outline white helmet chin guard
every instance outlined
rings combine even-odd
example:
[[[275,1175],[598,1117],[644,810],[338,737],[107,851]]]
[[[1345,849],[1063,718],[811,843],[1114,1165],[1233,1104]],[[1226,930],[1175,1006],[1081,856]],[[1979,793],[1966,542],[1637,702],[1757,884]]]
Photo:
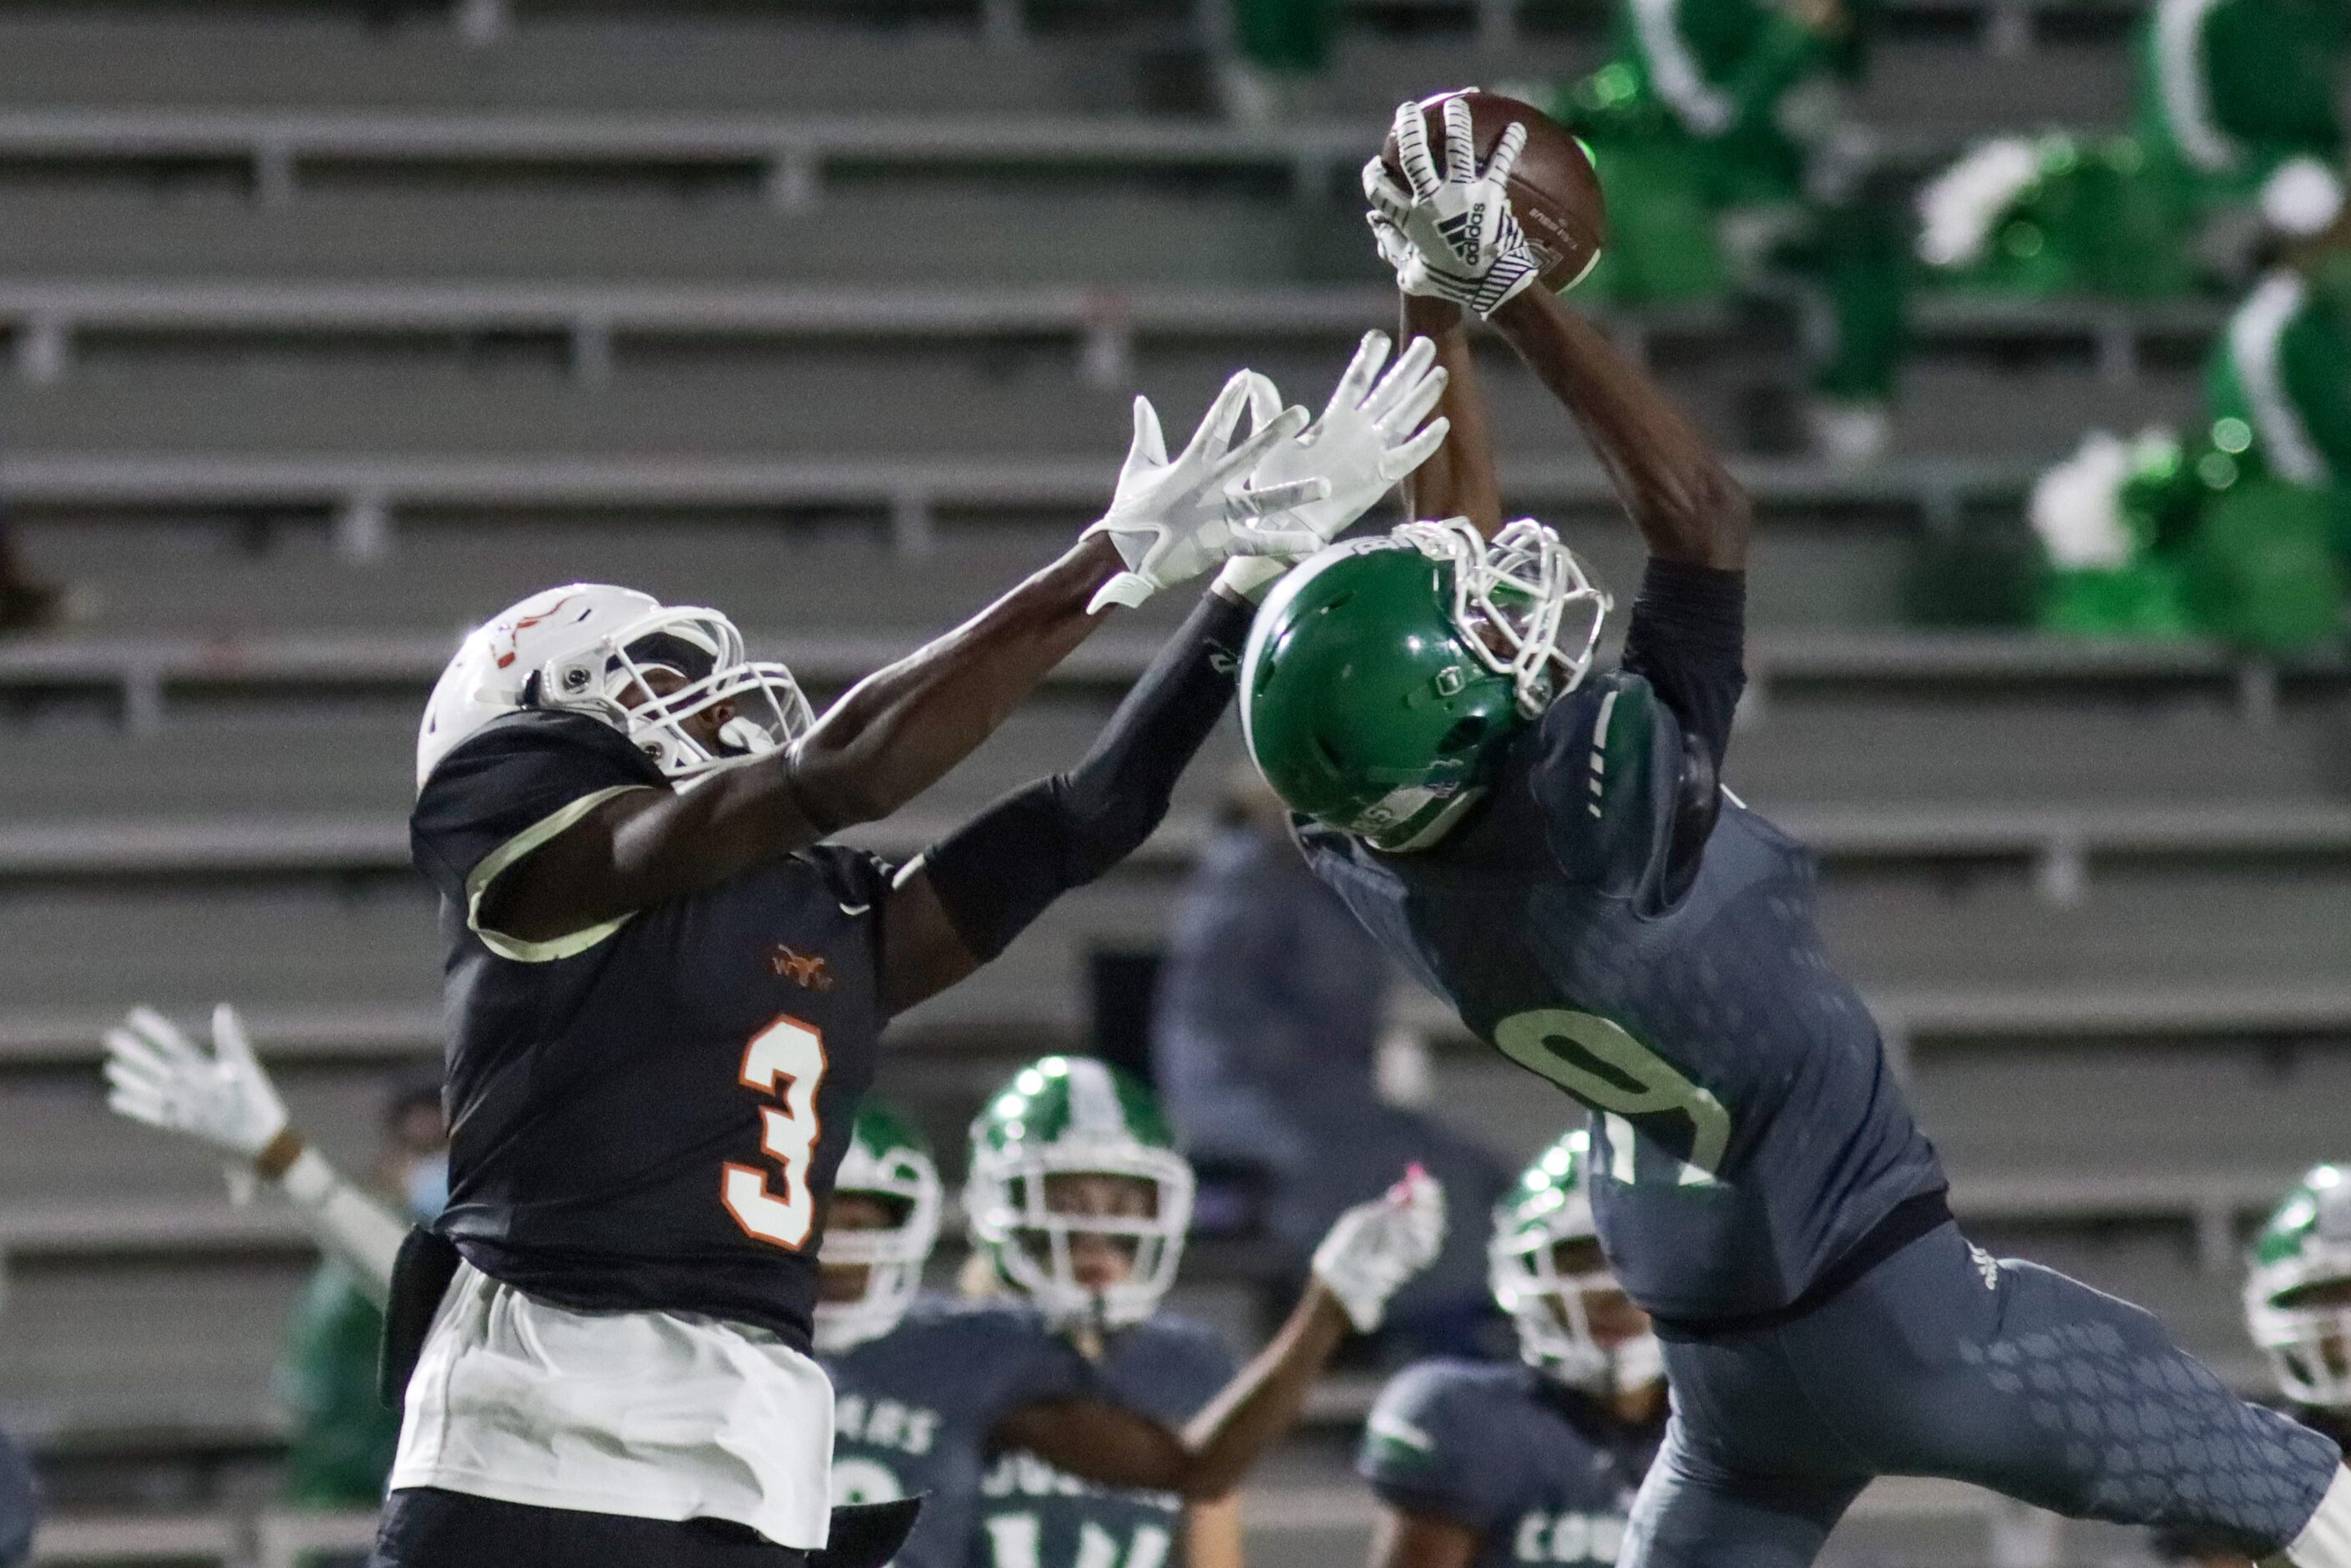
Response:
[[[1538,1159],[1497,1209],[1495,1232],[1489,1245],[1489,1284],[1496,1301],[1513,1322],[1523,1361],[1561,1384],[1593,1395],[1625,1394],[1665,1376],[1661,1344],[1652,1331],[1609,1347],[1601,1345],[1592,1331],[1585,1296],[1595,1293],[1621,1293],[1622,1286],[1604,1261],[1596,1269],[1572,1274],[1560,1271],[1556,1249],[1563,1242],[1597,1242],[1597,1231],[1583,1179],[1589,1137],[1581,1131],[1568,1134]]]
[[[628,736],[669,778],[683,780],[778,747],[810,728],[813,716],[805,696],[786,665],[748,661],[740,632],[726,616],[708,609],[664,606],[644,593],[608,585],[574,584],[535,593],[468,634],[437,683],[421,724],[417,749],[417,787],[457,744],[497,716],[532,707],[582,713]],[[689,730],[687,721],[724,703],[734,711],[710,746]],[[662,695],[647,678],[664,671],[671,689]]]

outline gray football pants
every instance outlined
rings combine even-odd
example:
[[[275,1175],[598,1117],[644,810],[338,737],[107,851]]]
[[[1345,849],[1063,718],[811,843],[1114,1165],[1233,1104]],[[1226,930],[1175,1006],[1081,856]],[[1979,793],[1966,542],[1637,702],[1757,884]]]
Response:
[[[2130,1523],[2197,1526],[2261,1558],[2296,1538],[2342,1463],[2335,1443],[2274,1413],[2237,1400],[2208,1368],[2172,1346],[2152,1314],[2036,1264],[1992,1260],[1948,1223],[1892,1255],[1824,1305],[1787,1325],[1738,1337],[1665,1345],[1675,1409],[1663,1448],[1637,1496],[1618,1568],[1797,1568],[1813,1562],[1832,1527],[1870,1479],[1880,1474],[1939,1476],[1973,1483],[2062,1514]]]

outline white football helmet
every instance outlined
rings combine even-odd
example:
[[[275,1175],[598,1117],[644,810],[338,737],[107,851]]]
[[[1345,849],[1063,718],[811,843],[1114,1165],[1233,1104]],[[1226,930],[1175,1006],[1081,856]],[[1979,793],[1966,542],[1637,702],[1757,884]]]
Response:
[[[787,666],[747,660],[740,633],[727,617],[708,609],[664,606],[647,594],[607,584],[572,584],[535,593],[469,633],[437,682],[423,719],[417,743],[417,787],[457,744],[497,716],[532,707],[582,713],[625,734],[672,779],[687,779],[724,765],[773,750],[807,730],[813,721],[809,703]],[[689,732],[684,722],[722,703],[734,709],[713,749]],[[645,676],[664,670],[679,685],[657,696]]]
[[[1590,1243],[1596,1253],[1598,1235],[1588,1191],[1589,1134],[1580,1128],[1564,1135],[1534,1161],[1497,1207],[1489,1258],[1490,1288],[1499,1305],[1511,1318],[1525,1362],[1565,1385],[1597,1395],[1628,1392],[1664,1377],[1663,1348],[1652,1331],[1604,1348],[1593,1333],[1585,1298],[1589,1294],[1623,1292],[1604,1258],[1593,1270],[1562,1273],[1557,1254],[1562,1242]]]

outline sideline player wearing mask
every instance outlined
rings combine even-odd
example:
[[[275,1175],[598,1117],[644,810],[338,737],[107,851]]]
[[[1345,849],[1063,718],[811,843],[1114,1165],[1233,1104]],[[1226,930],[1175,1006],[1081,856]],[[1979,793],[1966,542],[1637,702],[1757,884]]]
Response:
[[[1667,1406],[1662,1352],[1648,1318],[1625,1294],[1602,1255],[1588,1191],[1589,1136],[1581,1129],[1566,1134],[1531,1164],[1495,1211],[1489,1258],[1493,1297],[1513,1322],[1522,1359],[1519,1366],[1437,1358],[1410,1365],[1388,1383],[1368,1420],[1357,1467],[1383,1504],[1369,1568],[1509,1568],[1515,1563],[1614,1564],[1633,1499],[1662,1437]]]

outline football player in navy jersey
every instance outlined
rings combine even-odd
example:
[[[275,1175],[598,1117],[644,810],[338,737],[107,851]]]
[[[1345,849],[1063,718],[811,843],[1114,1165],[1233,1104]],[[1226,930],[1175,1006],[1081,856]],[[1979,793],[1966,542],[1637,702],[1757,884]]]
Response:
[[[1661,1439],[1668,1403],[1661,1352],[1648,1320],[1611,1275],[1599,1244],[1588,1192],[1589,1134],[1577,1129],[1532,1163],[1496,1209],[1489,1255],[1492,1292],[1517,1331],[1521,1365],[1437,1359],[1415,1364],[1390,1380],[1369,1417],[1357,1466],[1383,1504],[1370,1568],[1511,1568],[1515,1564],[1614,1564],[1622,1547],[1630,1504]]]
[[[895,1562],[905,1568],[1156,1568],[1180,1547],[1190,1568],[1238,1568],[1240,1528],[1231,1483],[1287,1423],[1259,1421],[1242,1444],[1213,1439],[1266,1382],[1302,1392],[1348,1328],[1373,1329],[1389,1296],[1434,1258],[1443,1234],[1441,1195],[1425,1179],[1343,1216],[1318,1253],[1314,1280],[1285,1329],[1249,1368],[1238,1373],[1220,1340],[1203,1326],[1150,1314],[1175,1270],[1189,1211],[1190,1175],[1144,1090],[1091,1060],[1051,1058],[1022,1071],[976,1127],[973,1200],[981,1249],[1016,1295],[974,1301],[918,1293],[921,1268],[936,1239],[941,1194],[935,1165],[918,1133],[869,1100],[836,1176],[835,1203],[821,1255],[815,1343],[837,1394],[832,1490],[836,1502],[876,1502],[922,1493],[925,1507]],[[1017,1211],[1025,1182],[1050,1182],[1054,1216],[1033,1226]],[[1166,1459],[1176,1446],[1229,1456],[1217,1472]],[[1008,1149],[1006,1104],[1016,1100],[1031,1145]],[[1008,1255],[1049,1229],[1061,1237]],[[1183,1436],[1212,1404],[1218,1412]]]
[[[1676,1401],[1666,1440],[1629,1520],[1625,1565],[1803,1565],[1875,1474],[1955,1477],[2071,1516],[2202,1525],[2255,1555],[2351,1568],[2351,1479],[2335,1441],[2235,1397],[2146,1312],[2032,1264],[1998,1260],[1969,1244],[1950,1218],[1938,1159],[1913,1121],[1866,1009],[1824,953],[1808,853],[1718,785],[1740,686],[1749,501],[1692,427],[1604,335],[1541,287],[1494,164],[1477,168],[1465,112],[1440,172],[1416,105],[1395,122],[1406,187],[1367,164],[1374,222],[1418,328],[1439,333],[1454,439],[1416,486],[1416,521],[1383,538],[1327,550],[1283,580],[1256,619],[1242,672],[1244,732],[1255,760],[1297,815],[1307,857],[1387,947],[1488,1042],[1595,1112],[1590,1187],[1611,1268],[1659,1328]],[[1573,415],[1650,549],[1618,667],[1593,667],[1605,600],[1552,530],[1530,520],[1502,528],[1459,312],[1472,302]]]
[[[387,1340],[412,1370],[377,1568],[573,1563],[779,1563],[826,1543],[832,1396],[809,1350],[824,1208],[885,1019],[972,973],[1063,892],[1102,873],[1156,825],[1176,777],[1223,711],[1252,592],[1280,569],[1244,559],[1325,538],[1351,522],[1434,445],[1422,423],[1443,388],[1426,344],[1397,357],[1369,339],[1314,427],[1245,371],[1228,383],[1189,445],[1170,460],[1149,402],[1137,399],[1134,440],[1109,509],[1067,552],[959,628],[864,680],[816,717],[783,666],[752,662],[726,618],[614,588],[578,584],[532,596],[469,635],[437,685],[420,727],[412,841],[415,863],[442,895],[452,1140],[450,1203],[394,1285]],[[825,841],[843,828],[889,816],[965,758],[1114,604],[1132,605],[1223,562],[1226,570],[1077,767],[1014,793],[903,866]],[[1279,1385],[1258,1389],[1234,1430],[1280,1416]],[[1224,1451],[1168,1459],[1215,1475]]]
[[[1235,1364],[1222,1337],[1205,1324],[1159,1311],[1179,1267],[1193,1207],[1194,1176],[1149,1089],[1129,1074],[1093,1058],[1052,1056],[1022,1069],[992,1097],[973,1124],[966,1207],[977,1255],[995,1284],[1020,1299],[1040,1338],[1074,1350],[1092,1369],[1096,1396],[1175,1428],[1191,1421],[1232,1379]],[[1238,1497],[1186,1500],[1165,1490],[1117,1489],[1089,1482],[1084,1467],[1055,1462],[1030,1445],[1007,1445],[983,1479],[981,1514],[968,1548],[968,1568],[1237,1568],[1243,1553]],[[1443,1233],[1431,1208],[1419,1265],[1431,1260]],[[1326,1307],[1330,1328],[1318,1347],[1326,1354],[1344,1324]],[[1061,1444],[1062,1458],[1082,1458]]]

